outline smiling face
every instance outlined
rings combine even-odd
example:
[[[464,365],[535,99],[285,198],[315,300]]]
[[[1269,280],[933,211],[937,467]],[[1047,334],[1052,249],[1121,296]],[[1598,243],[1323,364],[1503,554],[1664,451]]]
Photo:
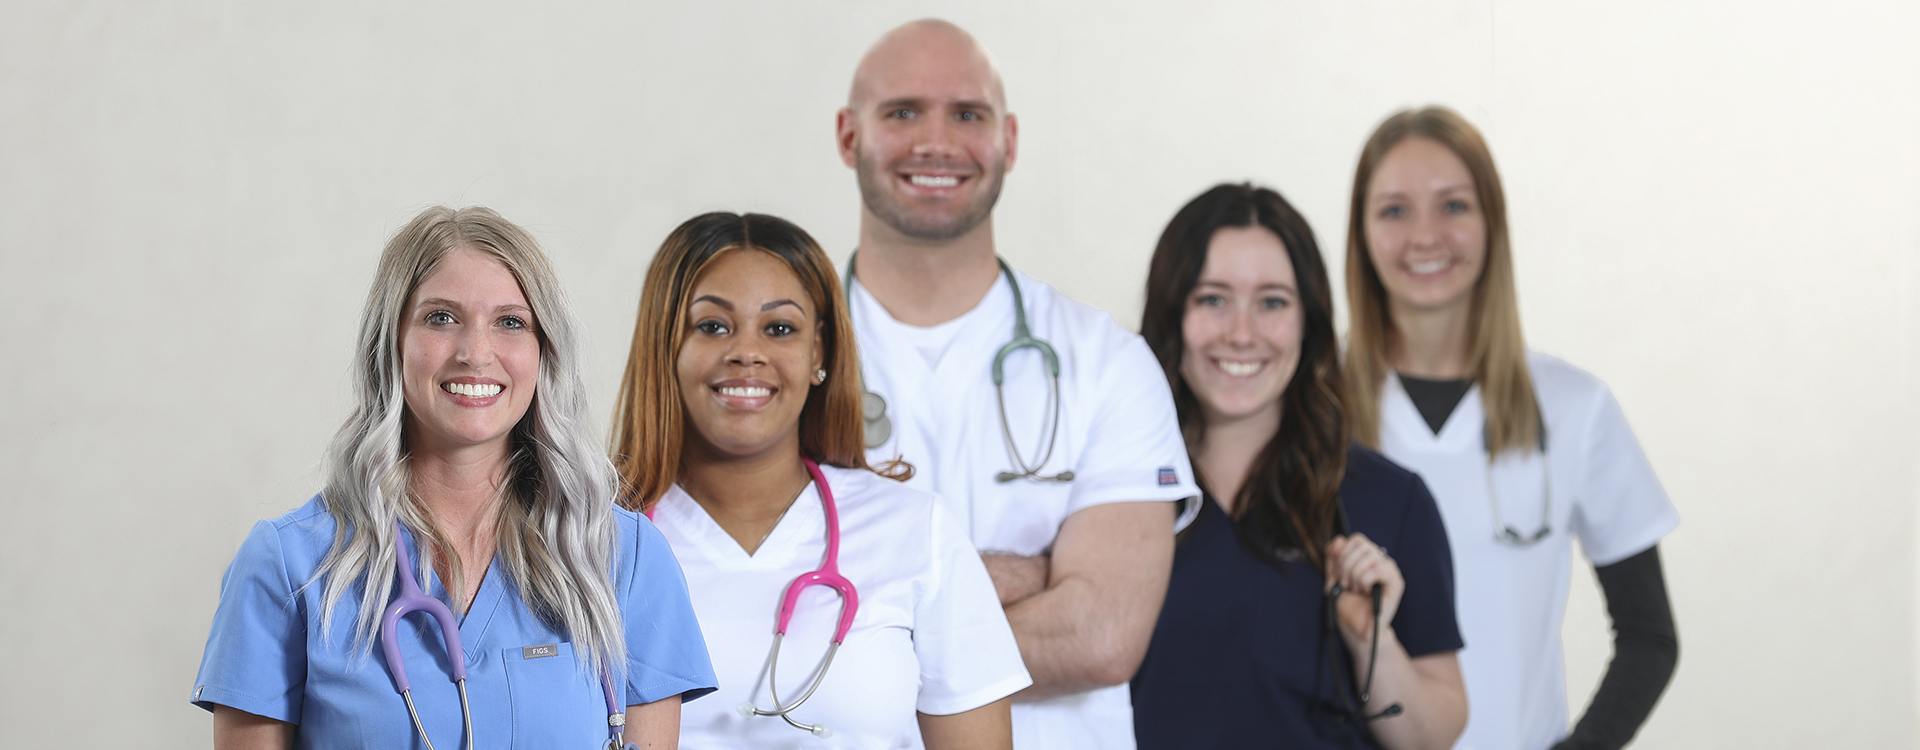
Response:
[[[1401,310],[1464,312],[1469,306],[1487,257],[1487,227],[1471,172],[1463,160],[1439,142],[1423,137],[1411,137],[1388,150],[1370,180],[1365,197],[1367,251],[1394,308]]]
[[[976,43],[962,31],[935,23],[907,26],[883,38],[862,62],[849,106],[838,114],[838,139],[843,162],[856,169],[866,213],[907,238],[929,241],[951,241],[987,221],[1016,155],[1017,123],[1006,110],[998,75]]]
[[[777,257],[759,250],[735,249],[722,252],[699,275],[688,292],[687,328],[676,364],[677,379],[691,429],[687,443],[691,453],[734,459],[754,457],[776,451],[799,452],[799,417],[823,361],[818,312],[793,270]]]
[[[541,355],[534,315],[518,282],[502,263],[476,249],[458,248],[448,253],[414,290],[404,312],[399,343],[409,451],[417,454],[450,451],[476,446],[496,447],[504,454],[511,431],[527,413],[534,397]]]
[[[1197,399],[1208,424],[1262,417],[1278,422],[1282,396],[1299,363],[1304,321],[1294,270],[1281,239],[1263,226],[1223,227],[1213,234],[1198,281],[1188,296],[1182,326],[1181,375]]]

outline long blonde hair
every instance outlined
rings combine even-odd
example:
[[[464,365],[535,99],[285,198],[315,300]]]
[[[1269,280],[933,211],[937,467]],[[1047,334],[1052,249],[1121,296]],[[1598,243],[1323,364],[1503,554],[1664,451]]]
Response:
[[[403,523],[419,538],[418,574],[424,577],[443,544],[426,509],[411,495],[398,338],[406,304],[418,285],[456,248],[476,250],[501,263],[515,278],[533,310],[540,347],[540,366],[532,403],[509,437],[511,450],[497,532],[498,551],[506,570],[538,618],[570,635],[582,668],[623,678],[626,653],[623,625],[611,577],[615,537],[613,471],[589,429],[576,326],[548,260],[528,233],[489,209],[434,207],[419,213],[387,243],[365,304],[354,357],[355,408],[329,447],[323,502],[337,523],[333,543],[309,584],[324,579],[323,634],[342,595],[353,584],[363,593],[354,633],[370,645],[395,587],[396,522]],[[457,555],[447,555],[451,585],[458,589],[462,575]]]
[[[655,256],[648,271],[612,424],[613,457],[622,485],[619,496],[622,506],[639,511],[650,507],[677,481],[683,468],[686,415],[675,367],[687,334],[688,297],[697,278],[722,253],[734,250],[764,252],[784,262],[798,277],[821,321],[824,384],[810,390],[799,418],[801,453],[819,462],[840,467],[870,469],[865,457],[860,370],[846,298],[827,255],[805,231],[788,221],[770,215],[712,212],[689,219],[670,233]],[[912,468],[896,460],[874,470],[892,479],[910,478]]]
[[[1486,261],[1472,292],[1469,363],[1487,413],[1486,435],[1489,457],[1510,449],[1531,450],[1541,442],[1542,422],[1526,362],[1527,354],[1521,327],[1503,189],[1490,152],[1481,133],[1457,113],[1445,107],[1431,106],[1398,112],[1379,125],[1364,145],[1353,181],[1347,249],[1346,279],[1349,301],[1349,339],[1346,356],[1347,414],[1355,440],[1377,448],[1380,440],[1380,394],[1391,368],[1389,354],[1396,337],[1385,288],[1370,256],[1366,232],[1366,198],[1373,173],[1390,150],[1409,138],[1425,138],[1440,144],[1464,162],[1472,176],[1487,235]]]

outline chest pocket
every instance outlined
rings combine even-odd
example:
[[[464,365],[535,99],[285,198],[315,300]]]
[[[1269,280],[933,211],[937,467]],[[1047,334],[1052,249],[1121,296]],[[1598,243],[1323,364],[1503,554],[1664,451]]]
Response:
[[[510,708],[512,747],[564,750],[571,748],[601,748],[607,739],[605,701],[598,681],[579,669],[571,644],[563,642],[502,649],[501,655],[505,670]]]

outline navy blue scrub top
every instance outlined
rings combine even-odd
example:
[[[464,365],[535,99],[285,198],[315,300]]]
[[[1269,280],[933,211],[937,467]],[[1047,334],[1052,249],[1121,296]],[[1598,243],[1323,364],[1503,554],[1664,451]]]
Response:
[[[1348,708],[1355,702],[1337,691],[1352,685],[1352,662],[1337,633],[1326,642],[1340,654],[1328,667],[1320,650],[1324,616],[1323,575],[1304,559],[1279,564],[1257,556],[1241,542],[1225,512],[1209,496],[1177,547],[1169,590],[1146,656],[1131,686],[1137,742],[1140,748],[1378,748],[1367,731],[1319,709],[1323,699]],[[1395,633],[1411,657],[1459,650],[1463,644],[1456,620],[1451,553],[1436,503],[1419,477],[1376,453],[1356,446],[1350,452],[1340,492],[1352,529],[1382,546],[1400,567],[1407,587],[1392,623]],[[1342,674],[1316,674],[1337,667]]]

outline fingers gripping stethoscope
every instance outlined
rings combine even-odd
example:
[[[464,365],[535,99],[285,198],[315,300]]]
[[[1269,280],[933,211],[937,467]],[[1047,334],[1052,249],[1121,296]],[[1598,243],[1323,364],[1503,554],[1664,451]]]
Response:
[[[460,698],[466,750],[474,749],[472,715],[466,684],[465,657],[457,621],[448,606],[439,600],[424,594],[414,579],[413,561],[402,536],[400,525],[395,523],[396,574],[399,581],[399,591],[382,615],[379,637],[383,658],[405,703],[415,730],[428,750],[434,750],[411,696],[411,688],[398,643],[398,626],[401,619],[414,612],[425,612],[437,622],[451,668],[450,678],[456,685]],[[633,744],[622,744],[625,716],[613,692],[611,680],[603,674],[601,685],[605,701],[609,739],[602,747],[606,750],[638,750]]]
[[[1402,706],[1397,701],[1372,714],[1366,713],[1366,706],[1371,700],[1375,669],[1377,663],[1382,611],[1383,585],[1375,582],[1370,589],[1370,604],[1372,624],[1366,673],[1362,683],[1350,686],[1357,690],[1356,694],[1348,695],[1341,691],[1348,701],[1355,701],[1354,705],[1329,704],[1322,707],[1329,712],[1364,724],[1404,713]],[[1336,581],[1328,588],[1323,606],[1324,617],[1320,650],[1327,660],[1336,660],[1337,650],[1331,646],[1338,628],[1336,609],[1340,597],[1344,592],[1343,587]],[[1336,534],[1344,537],[1352,534],[1348,518],[1340,501],[1336,499],[1335,512]],[[1330,666],[1324,660],[1318,669],[1334,672],[1336,691],[1340,690],[1342,671],[1336,661]],[[1316,695],[1324,695],[1317,687],[1320,681],[1316,675]]]
[[[750,699],[737,708],[742,716],[778,716],[791,726],[823,738],[832,735],[827,726],[797,721],[790,714],[809,700],[823,682],[837,653],[850,631],[858,610],[858,592],[853,583],[838,571],[840,528],[836,503],[830,485],[816,461],[803,458],[803,463],[820,495],[826,528],[826,550],[820,568],[799,575],[789,583],[783,593],[776,618],[776,627],[765,669],[762,674],[773,702],[773,708],[760,708]],[[798,696],[791,702],[784,702],[777,691],[777,669],[779,653],[801,594],[809,586],[825,586],[837,593],[840,600],[840,611],[832,639],[821,663]],[[646,512],[652,518],[652,508]]]
[[[996,353],[991,364],[991,377],[996,393],[999,421],[1006,449],[1015,469],[998,471],[994,476],[996,483],[1006,483],[1022,479],[1062,483],[1074,481],[1074,474],[1070,469],[1047,475],[1042,470],[1050,460],[1057,442],[1061,410],[1060,376],[1061,368],[1057,352],[1046,340],[1033,336],[1027,321],[1022,291],[1016,278],[1004,260],[996,257],[996,262],[1013,295],[1014,324],[1011,337]],[[1046,433],[1045,440],[1036,445],[1035,460],[1028,460],[1012,433],[1005,400],[1005,364],[1011,355],[1023,349],[1033,349],[1040,355],[1049,380],[1047,416],[1042,428]],[[866,447],[872,449],[884,444],[891,435],[891,421],[888,416],[886,399],[863,386],[863,415]],[[851,295],[856,252],[848,261],[843,279],[846,294]]]

